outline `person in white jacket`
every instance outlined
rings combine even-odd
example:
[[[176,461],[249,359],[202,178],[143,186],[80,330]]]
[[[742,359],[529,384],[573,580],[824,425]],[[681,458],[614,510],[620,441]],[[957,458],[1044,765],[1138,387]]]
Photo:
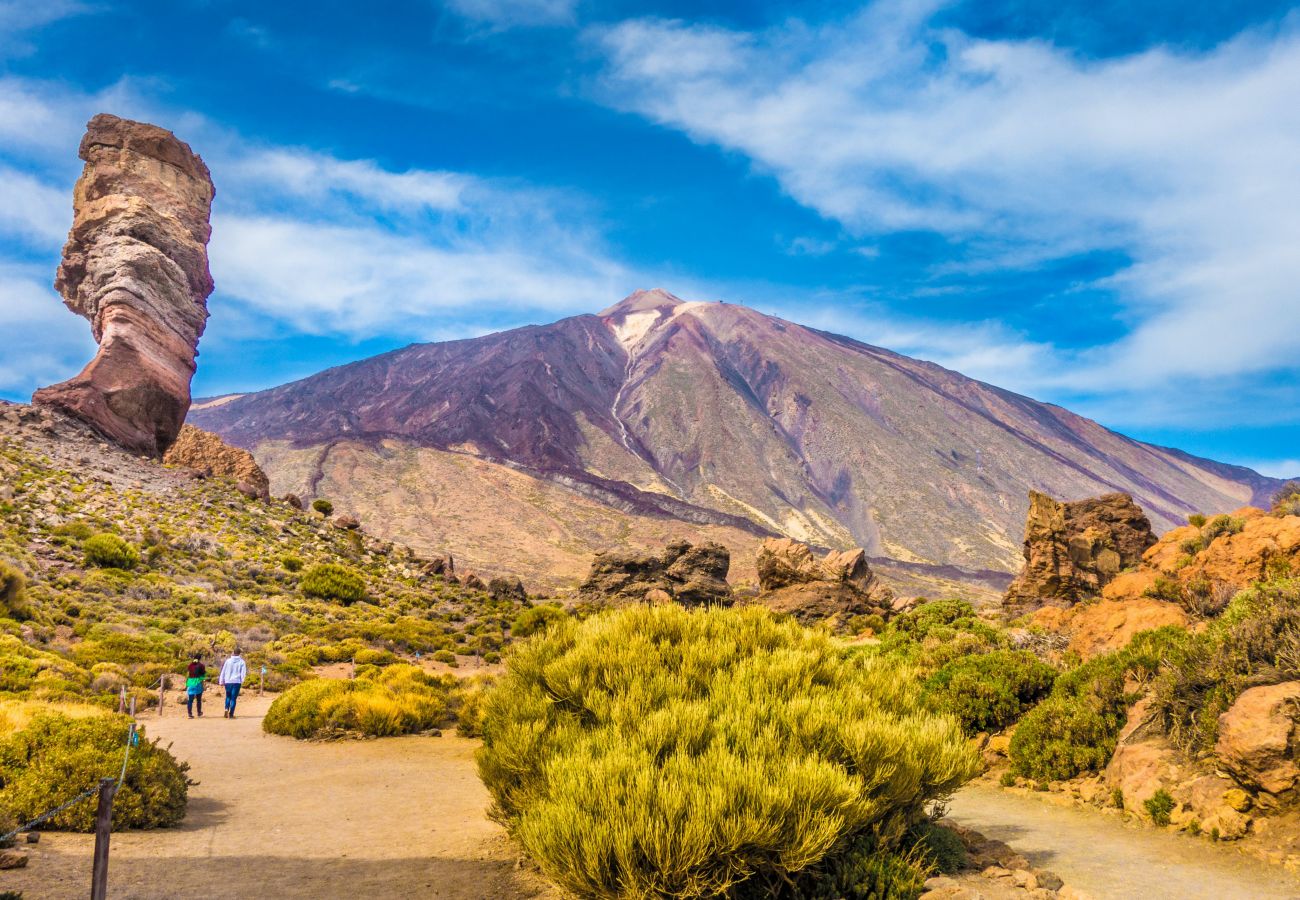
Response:
[[[247,664],[240,654],[240,650],[236,648],[231,656],[227,658],[221,669],[219,680],[225,690],[225,708],[224,717],[233,719],[235,715],[236,702],[247,673]]]

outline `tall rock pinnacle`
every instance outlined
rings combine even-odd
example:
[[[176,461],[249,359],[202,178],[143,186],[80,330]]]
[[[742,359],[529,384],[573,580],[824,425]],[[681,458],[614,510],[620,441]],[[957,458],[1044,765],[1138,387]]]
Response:
[[[188,411],[198,343],[208,316],[206,300],[213,289],[206,248],[211,233],[209,218],[214,189],[206,164],[184,143],[160,127],[100,113],[90,121],[78,153],[86,165],[74,191],[74,220],[55,282],[69,309],[90,320],[99,351],[77,377],[35,392],[33,403],[58,409],[85,421],[129,450],[160,457],[175,440]]]

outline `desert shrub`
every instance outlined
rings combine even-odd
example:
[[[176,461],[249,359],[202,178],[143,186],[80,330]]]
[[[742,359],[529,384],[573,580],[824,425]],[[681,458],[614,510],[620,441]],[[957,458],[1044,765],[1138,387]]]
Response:
[[[362,735],[374,737],[416,733],[438,727],[447,715],[451,681],[426,673],[414,665],[398,664],[373,670],[355,680],[317,679],[300,683],[275,699],[263,720],[263,730],[302,739]]]
[[[1188,522],[1192,527],[1201,528],[1206,524],[1207,519],[1205,515],[1198,513],[1194,513],[1187,517]]]
[[[1138,697],[1125,689],[1129,678],[1142,682],[1150,679],[1165,665],[1185,652],[1188,633],[1174,625],[1136,635],[1126,648],[1094,658],[1057,677],[1049,696],[1026,714],[1017,727],[1010,744],[1011,769],[1018,775],[1043,780],[1063,780],[1104,767],[1114,753],[1120,731],[1126,720],[1128,708]]]
[[[1289,480],[1273,495],[1271,509],[1272,514],[1277,516],[1300,515],[1300,480]]]
[[[30,609],[26,596],[26,579],[20,570],[0,559],[0,614],[19,619],[27,618],[30,613]]]
[[[1220,536],[1239,534],[1243,530],[1245,523],[1243,518],[1220,514],[1209,520],[1202,529],[1202,537],[1206,546]]]
[[[295,573],[301,571],[305,562],[301,557],[294,555],[286,555],[281,558],[281,565],[286,571]]]
[[[997,650],[988,653],[964,657],[944,665],[925,682],[926,693],[936,708],[955,716],[968,734],[1001,730],[1018,719],[1023,711],[1046,695],[1051,688],[1057,671],[1027,651]]]
[[[1160,788],[1148,799],[1143,804],[1145,810],[1151,818],[1153,823],[1159,826],[1169,826],[1171,818],[1175,805],[1173,798],[1167,790]]]
[[[457,724],[457,733],[464,737],[477,738],[482,736],[484,701],[488,690],[496,681],[495,677],[485,674],[471,677],[459,681],[452,692],[452,705]]]
[[[1300,679],[1300,578],[1262,583],[1237,595],[1205,631],[1190,640],[1185,650],[1154,683],[1154,708],[1173,744],[1189,751],[1212,749],[1218,735],[1218,719],[1244,690],[1261,677],[1273,682]]]
[[[133,569],[139,562],[139,554],[137,550],[120,537],[111,533],[103,532],[87,538],[82,545],[86,565],[91,567],[127,570]]]
[[[896,617],[885,630],[874,652],[914,667],[927,676],[949,663],[969,656],[1007,647],[1008,640],[1003,632],[978,618],[972,605],[964,601],[952,599],[926,602]]]
[[[446,649],[440,649],[434,653],[432,658],[438,662],[453,666],[457,666],[457,659],[455,653]]]
[[[764,890],[865,840],[869,865],[884,865],[928,800],[944,796],[969,778],[978,764],[954,719],[928,711],[911,671],[878,657],[848,654],[825,633],[808,630],[756,608],[695,610],[664,606],[634,606],[579,621],[562,621],[515,647],[502,678],[486,697],[478,769],[494,800],[493,812],[554,881],[583,896],[695,896],[719,894],[751,878]],[[855,889],[825,896],[866,896]]]
[[[334,511],[334,507],[331,501],[323,498],[319,498],[312,501],[312,509],[319,513],[326,518],[330,517]]]
[[[380,667],[388,666],[398,662],[398,658],[392,651],[369,648],[357,651],[353,659],[358,666],[365,665]]]
[[[304,573],[300,581],[300,589],[306,595],[348,604],[363,600],[366,595],[365,583],[359,574],[346,566],[335,563],[326,563],[313,566]]]
[[[35,714],[25,727],[0,740],[0,808],[25,821],[56,807],[106,777],[115,777],[120,771],[129,725],[127,717],[109,714],[76,718],[53,711]],[[187,764],[178,761],[159,744],[142,739],[131,751],[126,778],[114,801],[113,825],[115,829],[165,827],[178,823],[184,815],[188,791]],[[53,819],[50,827],[82,831],[92,831],[96,806],[93,799],[74,806]]]
[[[80,521],[73,521],[56,526],[51,533],[56,543],[63,544],[79,544],[83,542],[94,534],[94,530],[88,523]]]
[[[921,823],[913,833],[916,837],[916,846],[930,863],[932,868],[944,874],[953,874],[959,872],[967,865],[968,859],[967,851],[960,837],[953,830],[927,821]]]
[[[797,873],[769,878],[757,876],[740,883],[727,896],[740,900],[870,900],[914,900],[921,895],[925,881],[934,866],[919,846],[899,852],[883,849],[879,840],[868,834],[859,834],[844,847],[830,854],[822,861]]]
[[[534,606],[524,610],[514,619],[511,625],[511,635],[516,638],[525,638],[545,629],[552,623],[564,620],[568,615],[560,605],[547,605]]]

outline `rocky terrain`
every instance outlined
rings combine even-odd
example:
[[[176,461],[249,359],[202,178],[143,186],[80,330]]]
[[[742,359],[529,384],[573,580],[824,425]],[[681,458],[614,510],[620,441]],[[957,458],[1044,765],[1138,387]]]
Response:
[[[75,378],[37,391],[32,402],[59,409],[88,423],[122,447],[160,457],[174,441],[188,412],[198,342],[207,321],[206,299],[213,289],[206,249],[210,234],[209,217],[214,188],[205,163],[168,130],[101,113],[90,120],[78,154],[86,164],[74,192],[74,220],[55,283],[69,309],[89,320],[99,348],[93,360]]]
[[[1127,494],[1113,494],[1062,504],[1041,492],[1030,492],[1030,506],[1025,525],[1024,567],[1007,592],[1007,607],[1014,611],[1031,611],[1043,605],[1071,606],[1081,600],[1094,597],[1123,570],[1138,565],[1144,552],[1157,541],[1147,517]]]
[[[242,492],[249,496],[269,499],[269,480],[248,451],[225,444],[218,436],[186,424],[181,430],[176,441],[164,455],[164,462],[169,465],[186,467],[209,477],[214,476],[223,477],[233,480]]]
[[[278,493],[327,494],[375,526],[418,547],[468,554],[485,541],[515,541],[520,573],[576,586],[590,549],[641,550],[689,534],[668,523],[686,523],[732,550],[738,561],[754,537],[785,536],[823,548],[863,547],[886,581],[897,573],[878,559],[908,566],[907,574],[976,585],[977,592],[1002,592],[997,574],[1018,571],[1027,495],[1031,489],[1069,500],[1111,492],[1129,493],[1161,532],[1195,510],[1222,512],[1258,500],[1278,484],[1255,473],[1136,442],[1064,410],[985,385],[937,366],[724,303],[684,302],[661,290],[637,293],[601,312],[468,340],[414,346],[334,369],[272,390],[204,402],[191,411],[191,422],[253,452]],[[494,508],[490,522],[477,517],[469,499],[484,496]]]

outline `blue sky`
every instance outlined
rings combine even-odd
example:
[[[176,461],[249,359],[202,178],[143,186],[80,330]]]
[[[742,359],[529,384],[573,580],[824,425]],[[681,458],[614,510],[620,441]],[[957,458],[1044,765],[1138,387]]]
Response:
[[[76,146],[86,119],[102,110],[169,126],[207,159],[218,187],[211,254],[216,287],[194,390],[201,395],[265,387],[413,341],[456,338],[602,308],[638,287],[661,286],[690,299],[727,299],[914,355],[1076,410],[1131,435],[1283,475],[1300,474],[1300,16],[1285,3],[1121,2],[634,3],[569,0],[464,0],[355,3],[0,1],[0,395],[14,400],[76,371],[92,350],[86,324],[63,310],[50,285],[69,221]]]

